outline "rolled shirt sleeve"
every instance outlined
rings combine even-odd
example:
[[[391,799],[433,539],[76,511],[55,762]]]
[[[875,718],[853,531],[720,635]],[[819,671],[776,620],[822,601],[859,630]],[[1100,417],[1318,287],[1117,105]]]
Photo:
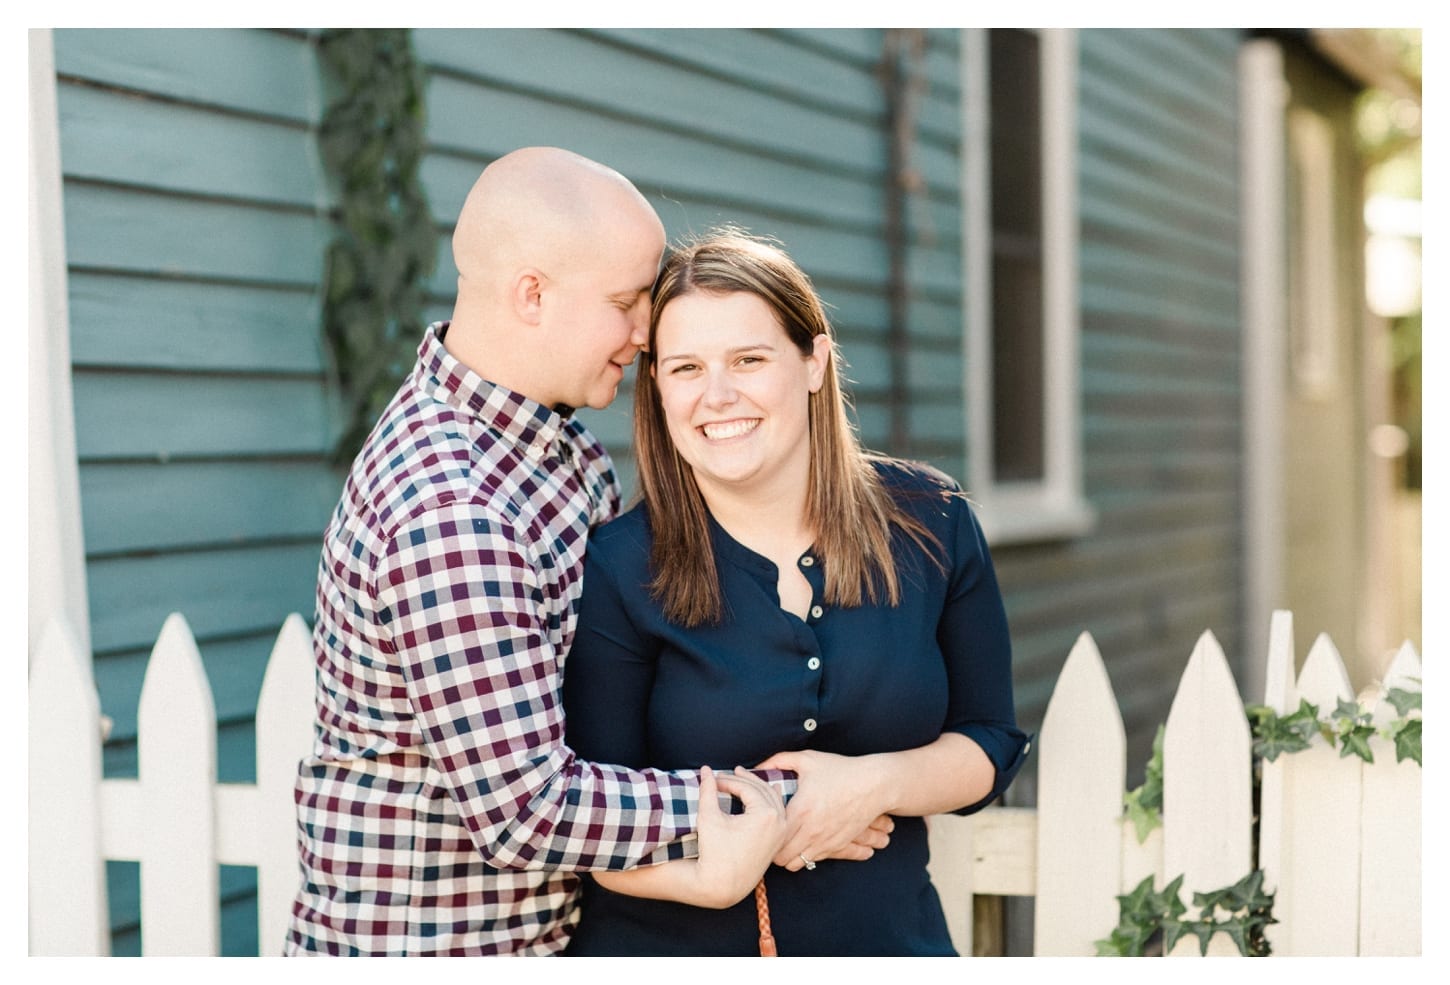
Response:
[[[957,495],[952,507],[956,514],[949,588],[937,635],[948,664],[950,699],[946,730],[966,735],[980,746],[996,769],[993,787],[984,798],[953,813],[966,815],[979,811],[1002,795],[1023,765],[1032,745],[1029,735],[1017,727],[1013,698],[1010,636],[1004,606],[984,533],[965,498]]]

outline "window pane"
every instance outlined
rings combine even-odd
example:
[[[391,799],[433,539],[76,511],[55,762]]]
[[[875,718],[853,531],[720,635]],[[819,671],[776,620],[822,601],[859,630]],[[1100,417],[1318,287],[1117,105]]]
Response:
[[[1014,30],[990,30],[992,272],[994,447],[994,477],[997,482],[1042,481],[1046,478],[1044,418],[1042,184],[1043,176],[1039,37],[1033,32]]]
[[[993,267],[994,340],[993,345],[994,450],[995,478],[1000,482],[1045,480],[1044,440],[1042,322],[1042,278],[1040,258],[1019,259],[996,256]]]
[[[1016,30],[991,30],[990,34],[991,152],[991,197],[994,234],[1016,234],[1040,239],[1042,212],[1041,98],[1039,40],[1035,32]]]

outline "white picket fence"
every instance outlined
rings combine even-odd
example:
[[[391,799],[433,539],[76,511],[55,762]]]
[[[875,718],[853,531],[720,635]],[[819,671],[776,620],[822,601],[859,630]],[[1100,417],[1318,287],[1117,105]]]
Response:
[[[216,783],[214,704],[194,640],[182,616],[171,616],[152,651],[138,712],[139,778],[101,779],[101,718],[87,656],[53,623],[33,655],[30,677],[30,952],[35,955],[108,954],[104,860],[140,861],[142,953],[214,955],[219,947],[218,863],[259,868],[259,943],[262,954],[279,954],[298,877],[292,792],[296,764],[311,742],[313,667],[308,631],[299,616],[288,617],[273,649],[258,705],[256,785]],[[1151,874],[1158,888],[1183,873],[1183,895],[1229,886],[1249,873],[1254,859],[1251,740],[1240,695],[1213,634],[1203,633],[1189,660],[1164,729],[1164,823],[1141,845],[1123,812],[1126,765],[1123,720],[1093,638],[1084,632],[1073,648],[1055,687],[1037,740],[1038,806],[931,818],[932,870],[959,951],[971,954],[973,894],[1035,897],[1034,950],[1037,955],[1090,955],[1118,923],[1117,897]],[[1372,766],[1322,745],[1264,765],[1258,856],[1279,922],[1267,930],[1275,955],[1415,955],[1420,953],[1421,770],[1376,737]],[[1287,714],[1302,696],[1326,710],[1355,697],[1333,642],[1321,635],[1295,679],[1291,616],[1279,611],[1271,623],[1265,703]],[[1382,685],[1419,689],[1420,660],[1407,642]],[[1219,933],[1208,953],[1237,954],[1234,945]],[[1173,954],[1199,954],[1191,936]]]

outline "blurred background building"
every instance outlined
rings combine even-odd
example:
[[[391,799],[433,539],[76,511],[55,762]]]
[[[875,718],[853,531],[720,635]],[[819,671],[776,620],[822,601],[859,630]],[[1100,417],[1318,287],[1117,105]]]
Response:
[[[361,426],[403,373],[425,321],[447,317],[455,283],[448,236],[466,191],[488,161],[522,144],[562,145],[620,169],[652,200],[673,238],[729,221],[779,238],[813,276],[840,329],[860,431],[869,447],[930,461],[963,481],[988,529],[1013,628],[1020,719],[1035,729],[1075,637],[1093,633],[1123,708],[1135,783],[1198,634],[1212,629],[1234,665],[1245,701],[1259,701],[1270,611],[1293,609],[1299,659],[1320,631],[1332,635],[1360,688],[1375,679],[1400,641],[1420,642],[1420,45],[1418,31],[1078,30],[65,30],[32,35],[30,625],[62,611],[91,652],[103,710],[115,723],[104,753],[108,775],[135,774],[135,705],[150,648],[168,612],[183,612],[196,632],[218,707],[221,779],[249,780],[254,705],[271,642],[287,613],[310,614],[320,538]],[[255,950],[254,873],[225,869],[224,950]],[[115,953],[137,950],[135,866],[111,864]],[[609,412],[587,414],[633,488],[626,392]],[[1009,798],[1033,803],[1030,767]]]

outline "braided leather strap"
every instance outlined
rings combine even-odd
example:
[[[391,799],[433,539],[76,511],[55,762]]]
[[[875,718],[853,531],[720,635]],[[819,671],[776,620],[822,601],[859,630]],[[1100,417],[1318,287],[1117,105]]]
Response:
[[[769,910],[765,882],[763,877],[758,883],[754,890],[759,931],[759,952],[761,957],[776,957],[777,953],[775,941],[771,929]]]

